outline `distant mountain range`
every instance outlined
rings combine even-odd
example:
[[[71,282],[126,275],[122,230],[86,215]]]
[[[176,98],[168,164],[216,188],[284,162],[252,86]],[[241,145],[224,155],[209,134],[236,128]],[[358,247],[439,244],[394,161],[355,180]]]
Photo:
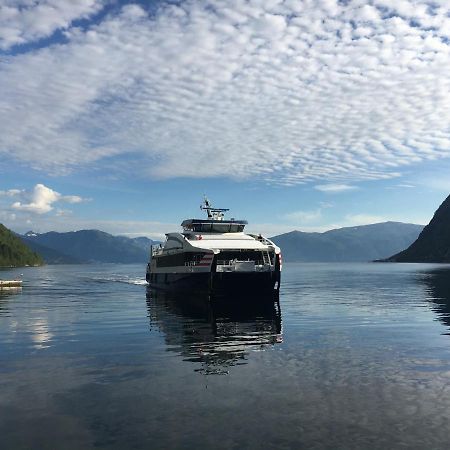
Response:
[[[398,253],[387,259],[387,261],[394,262],[425,262],[450,263],[450,194],[440,206],[435,213],[431,221],[423,230],[417,239],[405,250]]]
[[[335,229],[321,233],[294,231],[270,238],[282,249],[283,260],[289,262],[355,262],[370,261],[385,258],[404,249],[416,240],[423,228],[422,225],[411,224],[396,222],[386,222],[375,224]]]
[[[23,242],[43,257],[46,263],[51,264],[64,264],[94,262],[121,263],[143,263],[148,261],[150,246],[158,242],[145,237],[129,238],[122,236],[116,236],[97,230],[83,230],[79,231],[62,233],[56,232],[49,232],[41,234],[30,231],[24,235],[20,236]]]
[[[0,267],[11,267],[34,266],[42,265],[44,262],[40,255],[32,251],[29,247],[25,245],[17,235],[0,223]]]
[[[294,231],[273,237],[272,240],[281,247],[284,260],[288,262],[335,262],[370,261],[386,258],[401,251],[411,245],[421,233],[423,226],[396,222],[385,222],[376,224],[336,229],[321,233],[309,233],[298,231]],[[96,262],[119,263],[144,263],[148,261],[150,246],[159,243],[145,237],[131,238],[120,236],[116,236],[97,230],[82,230],[80,231],[62,233],[56,232],[38,233],[30,232],[18,237],[33,251],[41,255],[47,264],[67,264]]]

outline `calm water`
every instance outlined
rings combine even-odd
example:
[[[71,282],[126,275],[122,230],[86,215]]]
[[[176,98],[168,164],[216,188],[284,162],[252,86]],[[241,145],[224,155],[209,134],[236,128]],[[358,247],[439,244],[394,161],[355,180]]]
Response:
[[[0,449],[180,448],[373,449],[395,448],[448,449],[450,429],[450,266],[375,264],[285,264],[280,302],[238,308],[223,304],[211,306],[200,299],[178,298],[146,293],[144,266],[114,265],[57,266],[1,271],[0,279],[23,272],[25,283],[21,292],[0,292]]]

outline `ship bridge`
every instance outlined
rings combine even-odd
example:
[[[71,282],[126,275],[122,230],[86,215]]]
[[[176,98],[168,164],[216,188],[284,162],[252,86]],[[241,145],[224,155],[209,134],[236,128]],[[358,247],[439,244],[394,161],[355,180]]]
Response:
[[[236,220],[234,219],[224,220],[224,213],[230,209],[224,208],[214,208],[206,197],[205,198],[203,203],[199,208],[207,212],[207,219],[190,219],[184,220],[181,224],[185,232],[218,233],[232,233],[243,232],[245,226],[248,222],[245,220]]]
[[[203,219],[187,219],[180,224],[185,232],[218,233],[224,233],[243,232],[245,226],[248,222],[245,220],[225,220]]]

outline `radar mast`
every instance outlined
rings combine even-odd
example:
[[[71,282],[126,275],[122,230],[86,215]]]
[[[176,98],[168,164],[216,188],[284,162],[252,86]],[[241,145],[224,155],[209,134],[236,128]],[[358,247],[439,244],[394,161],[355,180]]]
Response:
[[[229,211],[229,209],[227,208],[214,208],[211,203],[205,195],[203,205],[200,205],[200,209],[205,210],[207,213],[208,219],[216,220],[218,221],[222,221],[224,217],[224,212]]]

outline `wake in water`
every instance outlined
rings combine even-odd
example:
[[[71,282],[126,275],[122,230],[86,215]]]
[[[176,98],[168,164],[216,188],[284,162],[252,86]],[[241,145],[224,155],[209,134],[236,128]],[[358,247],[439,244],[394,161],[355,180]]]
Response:
[[[135,285],[140,285],[147,286],[148,283],[145,279],[137,277],[131,277],[124,275],[118,275],[114,274],[106,277],[90,277],[89,280],[98,283],[121,283]]]

